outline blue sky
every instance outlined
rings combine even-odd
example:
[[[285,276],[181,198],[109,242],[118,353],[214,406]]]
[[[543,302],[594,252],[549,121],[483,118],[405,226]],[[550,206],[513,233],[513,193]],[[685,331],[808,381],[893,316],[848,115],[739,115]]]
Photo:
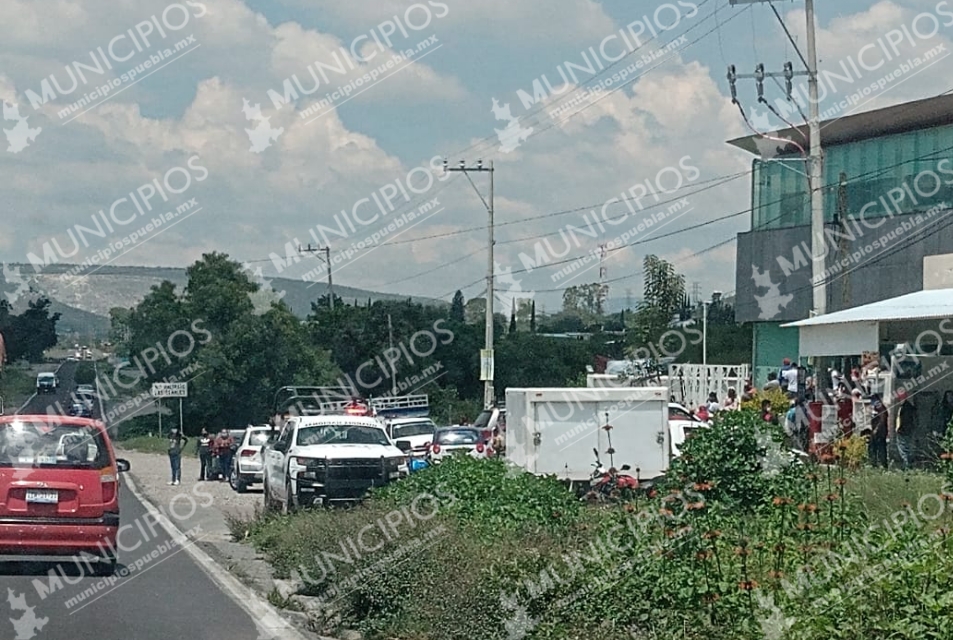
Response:
[[[43,3],[11,0],[0,34],[0,96],[19,113],[5,112],[6,152],[0,151],[0,192],[14,227],[0,238],[0,261],[27,262],[30,256],[127,265],[185,266],[212,249],[261,266],[266,275],[300,277],[315,266],[313,259],[284,263],[287,245],[330,242],[339,284],[438,297],[461,287],[468,298],[482,294],[486,263],[486,211],[464,176],[432,173],[428,190],[423,176],[434,158],[495,161],[498,285],[511,297],[534,296],[548,311],[557,309],[563,287],[598,280],[597,245],[610,242],[606,260],[611,296],[640,295],[640,261],[650,252],[670,260],[705,293],[734,289],[734,234],[749,229],[748,214],[710,221],[748,208],[750,155],[726,145],[725,140],[750,133],[727,94],[726,66],[748,74],[762,61],[770,71],[799,60],[768,5],[730,7],[727,0],[633,3],[620,0],[417,2],[348,3],[328,0],[148,2],[92,0]],[[900,62],[950,42],[953,4],[936,0],[818,2],[818,53],[822,68],[834,69],[889,32],[930,36],[905,38],[884,65],[841,84],[823,107],[882,77]],[[860,111],[934,95],[951,88],[944,54],[863,99]],[[609,37],[606,55],[629,54],[597,77],[579,71],[579,83],[601,81],[646,55],[657,56],[594,101],[575,86],[563,89],[559,67],[567,61],[579,65]],[[421,27],[394,30],[391,49],[422,48],[355,92],[361,94],[317,108],[314,102],[388,60],[372,41],[395,14]],[[293,74],[307,90],[310,64],[341,65],[341,46],[371,61],[328,74],[327,86],[285,105],[282,95]],[[68,94],[66,67],[118,39],[113,66]],[[129,201],[111,204],[171,171],[172,181],[189,179],[182,193],[153,196],[154,207],[140,216]],[[170,29],[140,53],[121,35],[153,17]],[[775,3],[805,53],[803,1]],[[113,78],[113,95],[63,116],[63,108]],[[95,217],[112,222],[71,251],[78,224],[90,228]],[[152,55],[161,58],[138,83],[120,78]],[[555,92],[527,109],[518,92],[529,99],[546,76]],[[33,105],[52,73],[65,91]],[[748,110],[756,104],[754,82],[740,81],[738,95]],[[394,192],[396,210],[374,213],[375,201]],[[509,107],[513,122],[494,119],[493,99]],[[638,29],[647,33],[634,53],[612,34],[626,33],[631,49]],[[655,208],[650,186],[671,190]],[[162,52],[189,36],[194,40],[166,58]],[[553,119],[551,112],[574,96],[581,99]],[[642,199],[601,205],[627,192]],[[315,233],[317,224],[340,229],[337,235]],[[471,176],[485,195],[488,184],[483,174]],[[768,81],[767,97],[774,101],[782,92]],[[400,229],[385,228],[404,214],[410,216]],[[408,177],[421,188],[418,196],[407,191]],[[559,274],[578,257],[578,271]],[[758,122],[779,123],[764,112]],[[886,57],[874,48],[867,60]],[[306,110],[322,116],[307,123]],[[646,23],[660,34],[651,40]]]

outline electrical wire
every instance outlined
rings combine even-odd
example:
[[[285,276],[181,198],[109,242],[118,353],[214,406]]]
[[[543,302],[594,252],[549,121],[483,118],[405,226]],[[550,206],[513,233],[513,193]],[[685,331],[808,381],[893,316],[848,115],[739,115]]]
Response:
[[[879,175],[890,169],[933,157],[943,152],[953,150],[953,146],[945,148],[863,174],[852,179],[848,184],[855,182],[862,177]],[[573,262],[585,257],[587,254],[552,262],[529,269],[525,268],[508,271],[510,275],[528,272],[534,269],[540,269],[549,268]],[[643,239],[612,249],[612,251],[674,235],[698,228],[699,224],[693,227],[674,231],[659,237]],[[735,241],[737,237],[737,233],[733,236],[682,259],[682,261],[690,259]],[[702,224],[709,224],[754,211],[756,207],[751,207],[747,209],[726,215]],[[766,228],[773,222],[787,215],[787,212],[782,212],[771,219],[763,221],[761,225],[752,228],[752,231]],[[615,282],[635,277],[639,273],[634,273],[607,281],[607,283]],[[550,292],[566,290],[564,287],[552,289],[536,289],[537,292]],[[826,189],[841,185],[840,181],[825,184],[821,189]],[[772,204],[783,202],[783,197],[771,203],[760,205],[756,208],[763,208]],[[953,92],[952,88],[946,93]],[[468,286],[480,281],[478,280]]]
[[[619,60],[611,63],[601,71],[579,85],[576,90],[564,96],[556,98],[548,104],[539,103],[522,116],[528,124],[541,124],[542,120],[533,119],[542,111],[547,108],[551,110],[557,108],[560,103],[571,98],[576,94],[584,90],[601,79],[604,74],[622,62],[628,57],[639,51],[656,40],[659,36],[655,35],[627,53]],[[487,146],[496,144],[498,140],[496,134],[485,137],[462,149],[445,157],[459,156],[474,150],[481,150]],[[717,12],[713,12],[679,35],[685,35],[713,17]],[[699,9],[712,0],[704,0],[698,5]],[[650,71],[651,69],[633,79],[637,79]],[[741,11],[750,10],[750,6]]]

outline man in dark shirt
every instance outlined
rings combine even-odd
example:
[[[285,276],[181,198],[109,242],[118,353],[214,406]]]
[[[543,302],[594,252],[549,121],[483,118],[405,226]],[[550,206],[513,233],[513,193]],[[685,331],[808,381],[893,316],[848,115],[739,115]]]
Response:
[[[871,463],[875,467],[887,468],[887,445],[888,423],[888,411],[879,394],[873,394],[871,398],[871,408],[872,412],[871,423],[871,431],[868,443],[868,457]]]
[[[905,390],[901,389],[896,394],[897,401],[900,403],[898,413],[898,420],[896,433],[898,449],[904,470],[909,469],[912,465],[915,457],[914,442],[917,417],[917,409],[910,400]]]

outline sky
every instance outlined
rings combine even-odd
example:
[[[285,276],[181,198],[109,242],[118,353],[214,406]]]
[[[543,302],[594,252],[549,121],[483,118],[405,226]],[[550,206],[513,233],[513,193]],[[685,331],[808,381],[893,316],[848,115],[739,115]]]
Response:
[[[482,296],[486,287],[490,172],[445,172],[443,165],[494,168],[495,270],[500,302],[532,297],[544,311],[557,311],[565,287],[606,280],[612,298],[640,297],[644,256],[654,254],[669,260],[703,296],[735,288],[735,234],[750,229],[750,154],[725,142],[752,133],[731,97],[726,68],[750,75],[759,62],[778,72],[788,60],[798,72],[807,53],[804,2],[775,0],[774,5],[798,46],[796,51],[768,3],[730,6],[728,0],[657,1],[533,0],[333,2],[329,0],[48,0],[0,0],[0,99],[5,101],[0,124],[0,201],[7,223],[0,240],[0,261],[45,267],[52,262],[185,267],[212,250],[226,253],[262,279],[276,276],[324,281],[320,254],[297,254],[297,246],[330,247],[335,283],[379,291],[449,299],[459,288],[467,298]],[[820,69],[839,73],[840,79],[822,79],[822,111],[833,108],[837,117],[933,96],[951,89],[949,53],[953,33],[953,0],[839,0],[817,3],[817,47]],[[757,132],[783,125],[758,103],[755,81],[737,80],[738,100]],[[767,79],[763,90],[769,102],[784,101],[783,80]],[[804,76],[794,77],[795,95],[806,95]],[[801,115],[786,110],[785,119],[802,123]]]

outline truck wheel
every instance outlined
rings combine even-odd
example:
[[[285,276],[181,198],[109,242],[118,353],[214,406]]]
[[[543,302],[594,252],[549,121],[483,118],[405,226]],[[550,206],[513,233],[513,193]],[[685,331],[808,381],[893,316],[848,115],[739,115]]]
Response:
[[[291,486],[290,481],[286,485],[286,496],[285,501],[283,505],[282,511],[285,515],[295,513],[296,509],[294,502],[294,497]]]
[[[274,503],[270,497],[270,490],[267,481],[263,481],[263,510],[265,514],[272,514],[276,512],[276,508]]]

